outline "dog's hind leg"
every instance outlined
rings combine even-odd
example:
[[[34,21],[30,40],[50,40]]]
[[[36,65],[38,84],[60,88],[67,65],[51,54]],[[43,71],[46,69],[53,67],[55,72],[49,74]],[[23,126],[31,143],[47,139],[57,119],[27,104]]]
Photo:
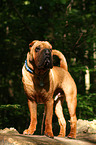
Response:
[[[68,97],[67,95],[66,100],[67,103],[70,116],[70,124],[71,128],[70,132],[68,136],[70,138],[76,138],[76,124],[77,120],[76,115],[76,111],[77,101],[76,96],[72,97],[70,96]]]
[[[62,107],[62,103],[61,98],[58,98],[55,105],[55,112],[58,118],[58,120],[60,127],[60,132],[58,136],[63,137],[65,137],[66,129],[66,122],[64,116]]]

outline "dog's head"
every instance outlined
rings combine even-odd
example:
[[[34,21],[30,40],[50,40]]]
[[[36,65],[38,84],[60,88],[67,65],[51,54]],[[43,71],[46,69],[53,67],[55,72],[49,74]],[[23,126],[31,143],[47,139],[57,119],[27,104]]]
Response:
[[[29,44],[30,51],[29,54],[30,55],[29,58],[30,60],[29,61],[34,63],[37,68],[39,69],[43,69],[52,68],[53,66],[53,58],[52,51],[52,47],[50,43],[46,41],[40,41],[36,40],[32,42]]]

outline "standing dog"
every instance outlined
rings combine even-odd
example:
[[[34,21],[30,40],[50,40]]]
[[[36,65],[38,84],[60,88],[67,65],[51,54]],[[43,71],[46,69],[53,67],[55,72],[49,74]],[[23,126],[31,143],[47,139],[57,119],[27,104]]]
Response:
[[[28,52],[26,60],[22,70],[22,75],[23,75],[22,79],[24,87],[24,90],[27,96],[28,100],[28,105],[30,113],[30,123],[29,128],[22,133],[27,134],[33,134],[36,129],[37,119],[37,103],[44,103],[45,107],[46,116],[45,123],[45,135],[49,136],[50,137],[54,137],[52,130],[52,125],[53,107],[54,101],[53,96],[54,94],[58,94],[55,98],[56,105],[55,106],[55,112],[58,118],[59,123],[60,127],[60,131],[59,136],[65,137],[66,126],[66,122],[64,118],[62,107],[62,104],[64,99],[66,100],[70,116],[70,120],[71,128],[69,135],[67,136],[71,138],[76,138],[76,124],[77,118],[76,120],[76,115],[77,97],[76,99],[77,93],[77,89],[75,83],[73,79],[67,70],[67,63],[65,58],[63,54],[60,52],[56,50],[52,50],[52,47],[50,43],[46,41],[38,41],[36,40],[29,44],[30,52]],[[53,55],[57,55],[60,59],[60,67],[54,66],[53,65]]]

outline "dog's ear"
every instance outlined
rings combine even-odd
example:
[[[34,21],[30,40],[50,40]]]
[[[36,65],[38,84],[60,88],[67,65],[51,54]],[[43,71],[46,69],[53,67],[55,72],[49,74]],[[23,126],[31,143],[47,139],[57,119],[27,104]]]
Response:
[[[35,43],[39,40],[35,40],[33,41],[29,44],[30,53],[28,54],[29,58],[29,61],[32,62],[33,60],[33,52],[31,48],[34,44]]]
[[[35,40],[33,41],[29,44],[29,48],[31,48],[34,44],[34,43],[38,41],[39,40]]]

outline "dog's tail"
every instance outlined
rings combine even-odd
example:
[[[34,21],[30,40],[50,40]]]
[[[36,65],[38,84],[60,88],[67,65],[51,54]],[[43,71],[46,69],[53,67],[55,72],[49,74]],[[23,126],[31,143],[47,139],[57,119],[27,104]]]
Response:
[[[60,51],[56,50],[52,50],[53,54],[54,55],[58,56],[60,60],[60,67],[66,69],[64,70],[68,71],[68,67],[67,62],[65,57]]]

